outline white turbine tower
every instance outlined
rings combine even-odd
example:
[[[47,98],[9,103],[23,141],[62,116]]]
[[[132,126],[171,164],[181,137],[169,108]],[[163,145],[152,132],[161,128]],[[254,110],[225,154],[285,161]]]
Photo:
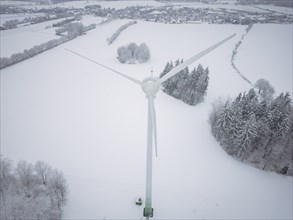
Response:
[[[87,60],[103,67],[141,86],[143,91],[146,95],[148,102],[147,140],[147,153],[146,176],[146,183],[145,206],[143,215],[148,219],[153,216],[152,199],[152,162],[153,150],[152,146],[154,141],[156,156],[157,154],[157,141],[156,118],[155,113],[154,100],[159,89],[161,84],[168,79],[194,62],[210,52],[236,35],[234,34],[230,36],[210,47],[195,55],[184,62],[180,64],[174,68],[169,72],[160,78],[152,77],[154,76],[148,77],[142,81],[136,79],[106,66],[91,59],[73,51],[69,49],[66,50]]]

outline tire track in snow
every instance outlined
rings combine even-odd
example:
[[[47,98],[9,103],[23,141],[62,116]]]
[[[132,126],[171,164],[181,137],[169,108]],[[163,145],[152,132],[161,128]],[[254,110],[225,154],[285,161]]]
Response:
[[[252,23],[250,24],[249,24],[245,31],[246,32],[242,35],[241,40],[236,43],[235,48],[232,52],[231,60],[231,64],[234,70],[239,74],[241,78],[251,85],[253,85],[251,81],[246,77],[242,74],[235,64],[235,57],[239,50],[240,45],[241,45],[243,40],[244,40],[245,37],[251,29],[253,25]]]

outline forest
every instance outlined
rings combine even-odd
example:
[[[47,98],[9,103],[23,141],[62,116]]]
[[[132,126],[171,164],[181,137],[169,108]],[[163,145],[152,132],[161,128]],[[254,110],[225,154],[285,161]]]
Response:
[[[190,72],[188,68],[186,68],[164,82],[162,83],[163,91],[167,94],[188,104],[193,106],[203,101],[207,91],[209,80],[209,69],[207,68],[204,69],[202,65],[200,64]],[[172,61],[167,63],[163,71],[160,75],[160,79],[162,77],[170,71],[176,66],[183,62],[183,60],[179,61],[177,58],[174,65]]]
[[[210,115],[210,122],[213,135],[227,153],[231,155],[238,160],[242,161],[263,170],[275,172],[292,176],[293,174],[292,164],[293,156],[293,114],[292,101],[289,93],[282,93],[273,98],[274,89],[265,79],[259,79],[254,87],[247,92],[241,93],[233,100],[219,100],[213,104],[213,109]]]
[[[40,220],[47,219],[60,219],[62,215],[62,211],[67,199],[68,191],[67,182],[62,172],[56,169],[53,169],[50,165],[43,161],[38,161],[34,164],[21,160],[17,164],[14,168],[12,161],[8,158],[1,156],[0,159],[1,166],[0,167],[0,219],[10,220],[25,219],[36,219]]]

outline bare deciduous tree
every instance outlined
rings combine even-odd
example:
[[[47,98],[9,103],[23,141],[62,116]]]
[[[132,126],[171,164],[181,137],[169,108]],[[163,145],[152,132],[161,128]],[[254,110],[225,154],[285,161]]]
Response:
[[[255,84],[255,86],[258,90],[258,92],[260,96],[261,100],[267,101],[271,101],[273,99],[273,95],[275,91],[272,85],[265,79],[259,79]]]
[[[39,161],[34,165],[23,160],[18,163],[15,169],[12,166],[12,161],[1,156],[0,159],[1,164],[0,171],[0,219],[6,220],[11,219],[40,219],[38,220],[59,219],[62,217],[62,207],[64,206],[68,193],[66,180],[62,172],[52,169],[45,161]]]
[[[34,168],[35,168],[36,173],[38,178],[40,178],[43,185],[46,186],[47,186],[49,177],[50,176],[52,172],[52,168],[46,163],[43,161],[37,161]]]
[[[48,187],[50,192],[51,198],[52,196],[53,201],[55,201],[58,208],[59,209],[63,208],[62,207],[66,202],[67,194],[68,192],[67,187],[66,180],[62,172],[58,171],[59,170],[54,169],[52,173],[51,177],[49,181]]]
[[[23,160],[19,161],[16,168],[16,172],[18,181],[18,189],[20,193],[24,193],[25,197],[29,198],[32,196],[34,188],[37,184],[37,180],[35,175],[34,174],[33,165]]]

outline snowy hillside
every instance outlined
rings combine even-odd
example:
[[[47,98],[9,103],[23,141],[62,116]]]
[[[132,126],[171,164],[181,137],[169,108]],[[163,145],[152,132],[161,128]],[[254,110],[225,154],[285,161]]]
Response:
[[[15,65],[1,70],[1,154],[16,160],[23,159],[33,162],[41,159],[64,171],[67,178],[70,192],[68,203],[65,208],[64,219],[142,219],[143,208],[135,205],[134,201],[137,196],[144,198],[145,193],[147,102],[141,88],[124,79],[65,50],[67,48],[141,80],[150,75],[153,67],[155,76],[159,76],[167,61],[181,58],[185,59],[234,33],[238,34],[234,38],[197,62],[209,67],[210,73],[210,81],[205,102],[195,107],[188,106],[160,92],[155,101],[158,134],[159,158],[154,158],[153,171],[153,195],[154,219],[292,219],[292,177],[286,177],[261,171],[236,161],[226,154],[212,136],[208,119],[212,102],[219,97],[236,96],[239,92],[248,90],[251,86],[241,78],[232,67],[230,61],[233,49],[245,31],[246,26],[234,25],[188,24],[172,25],[139,21],[122,32],[114,43],[108,46],[106,39],[128,20],[116,20],[110,23],[100,26],[84,35],[39,55]],[[267,78],[278,92],[292,90],[292,46],[292,25],[256,25],[244,40],[235,62],[247,77],[253,82],[260,78]],[[131,42],[140,43],[144,42],[149,46],[151,53],[151,60],[144,64],[122,64],[116,59],[117,48]],[[273,62],[267,60],[266,54],[273,54]],[[252,63],[254,57],[258,62]]]

